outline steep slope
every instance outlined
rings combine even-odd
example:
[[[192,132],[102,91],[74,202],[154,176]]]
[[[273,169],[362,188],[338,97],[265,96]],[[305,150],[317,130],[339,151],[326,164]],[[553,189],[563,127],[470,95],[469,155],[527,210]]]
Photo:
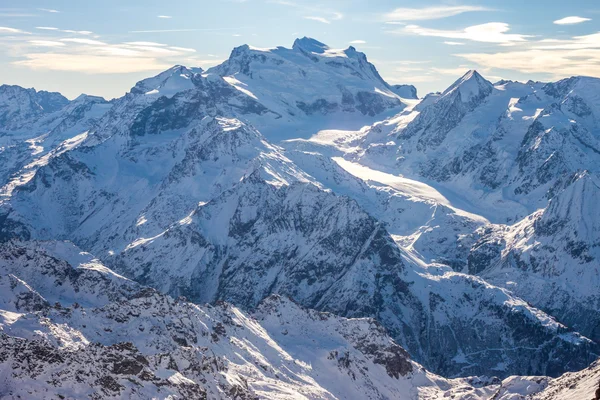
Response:
[[[308,399],[324,398],[329,399],[348,398],[357,394],[374,399],[415,399],[421,388],[432,394],[454,385],[425,371],[410,359],[405,351],[391,340],[377,323],[369,319],[351,320],[303,309],[285,298],[271,297],[262,302],[253,317],[224,303],[213,306],[200,306],[174,299],[140,287],[130,293],[131,283],[120,277],[115,282],[117,291],[130,294],[120,300],[91,308],[88,302],[90,291],[98,281],[112,280],[108,268],[87,270],[91,280],[77,280],[78,290],[68,302],[58,302],[52,306],[45,302],[32,309],[4,304],[0,313],[1,346],[0,363],[5,367],[1,376],[3,393],[14,397],[45,398],[53,396],[108,398],[121,397],[138,398],[178,396],[193,399],[267,398],[289,399],[301,394]],[[49,257],[42,248],[53,244],[29,244],[9,243],[2,249],[17,253],[27,253],[39,259]],[[48,280],[61,281],[64,261],[47,258],[44,273]],[[31,285],[24,284],[33,298],[56,298],[55,287]],[[40,272],[40,262],[26,262],[19,270],[19,275],[33,277]],[[10,272],[0,263],[0,275]],[[106,287],[106,293],[111,296],[111,288]],[[15,294],[13,298],[23,298],[22,294]],[[118,284],[125,286],[119,291]]]
[[[354,202],[321,191],[309,184],[287,186],[277,189],[253,175],[241,182],[237,187],[215,199],[156,237],[138,239],[118,256],[115,266],[129,276],[167,292],[201,301],[228,300],[247,309],[254,307],[263,298],[273,293],[289,295],[305,306],[353,317],[373,316],[380,320],[393,336],[419,360],[437,372],[451,375],[487,373],[491,370],[500,375],[507,371],[525,373],[529,370],[554,375],[564,367],[546,358],[551,350],[558,359],[569,358],[573,364],[583,356],[581,367],[589,361],[583,348],[595,351],[588,341],[569,334],[562,336],[566,329],[538,311],[477,279],[433,267],[422,269],[405,261],[392,240],[377,222],[362,212]],[[477,337],[467,344],[461,337]],[[528,361],[524,365],[521,358],[525,353]],[[573,348],[570,340],[580,344]]]
[[[589,399],[597,379],[597,366],[553,380],[543,377],[512,377],[502,381],[495,378],[472,378],[448,380],[430,373],[409,358],[408,354],[390,338],[379,324],[369,319],[348,319],[305,309],[286,298],[274,295],[262,301],[251,315],[225,303],[200,307],[181,298],[176,300],[122,278],[99,264],[93,269],[78,263],[90,256],[78,256],[76,248],[64,242],[26,243],[12,242],[3,244],[0,262],[0,285],[7,276],[15,283],[0,298],[0,380],[3,394],[11,398],[24,397],[35,399],[80,397],[107,398],[266,399],[335,399],[354,398],[414,400],[419,399],[459,398],[478,400],[493,398],[508,400],[531,398],[562,399],[566,391],[572,399]],[[108,300],[97,304],[89,303],[103,282],[112,282],[101,289]],[[65,281],[77,289],[68,296],[56,295]],[[80,278],[64,280],[64,272]],[[24,278],[34,278],[33,284],[25,283]],[[56,300],[52,306],[46,299]]]
[[[70,102],[56,101],[54,107],[48,106],[34,116],[25,113],[25,118],[28,122],[23,125],[7,124],[0,123],[0,201],[10,196],[15,187],[24,184],[32,178],[39,167],[46,164],[49,159],[79,144],[96,125],[98,121],[111,106],[107,101],[99,97],[83,95]],[[29,97],[23,98],[0,98],[0,106],[25,108],[32,101]],[[12,87],[16,91],[28,93],[44,93]],[[9,120],[15,122],[19,120],[19,116],[11,115]],[[34,110],[41,106],[36,103]]]
[[[482,276],[490,282],[507,288],[536,306],[547,311],[563,322],[596,340],[600,340],[600,255],[599,251],[600,223],[597,213],[597,206],[600,190],[597,176],[587,173],[581,173],[574,176],[571,182],[552,199],[548,206],[512,226],[501,226],[482,230],[480,239],[473,247],[469,256],[469,271]]]

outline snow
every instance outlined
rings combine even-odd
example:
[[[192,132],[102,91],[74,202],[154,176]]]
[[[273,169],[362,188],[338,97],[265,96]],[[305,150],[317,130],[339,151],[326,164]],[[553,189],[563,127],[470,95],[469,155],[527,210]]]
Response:
[[[340,157],[334,157],[333,160],[350,173],[366,181],[375,181],[390,186],[404,194],[420,199],[431,200],[440,204],[446,205],[459,214],[484,223],[488,222],[486,219],[476,214],[467,212],[453,206],[451,202],[437,190],[427,184],[414,180],[399,176],[395,176],[384,172],[375,170],[359,164],[348,161]]]

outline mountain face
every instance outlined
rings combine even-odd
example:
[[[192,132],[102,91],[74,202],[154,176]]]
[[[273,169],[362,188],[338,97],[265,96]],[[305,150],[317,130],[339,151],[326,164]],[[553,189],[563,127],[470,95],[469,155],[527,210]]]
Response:
[[[247,398],[291,398],[300,393],[307,399],[339,399],[359,396],[374,399],[433,399],[444,397],[486,399],[493,395],[499,399],[512,399],[535,395],[539,398],[560,399],[566,382],[576,382],[570,390],[588,394],[598,373],[595,366],[574,375],[552,380],[547,378],[469,379],[448,380],[428,372],[410,358],[407,352],[395,343],[375,320],[367,319],[348,319],[304,309],[287,298],[274,296],[264,299],[251,315],[223,302],[211,306],[200,306],[164,295],[123,278],[68,244],[57,242],[10,242],[2,245],[0,264],[0,283],[11,282],[2,292],[0,318],[0,363],[9,374],[3,374],[3,393],[12,398],[92,397],[100,399],[124,397],[139,399],[157,398],[216,399]],[[59,296],[51,281],[68,283]],[[98,290],[102,293],[119,293],[118,297],[98,299]]]
[[[487,281],[509,289],[532,304],[554,315],[560,320],[595,340],[600,339],[600,296],[597,290],[600,283],[598,271],[600,227],[596,210],[600,187],[596,177],[587,173],[577,174],[550,202],[548,206],[512,226],[482,229],[480,238],[473,247],[469,255],[469,272],[484,277]]]
[[[39,167],[47,164],[50,159],[80,144],[97,122],[112,105],[100,97],[82,95],[73,101],[69,101],[57,93],[38,92],[34,90],[10,86],[0,86],[0,110],[8,110],[5,121],[0,123],[0,202],[11,194],[15,187],[26,183],[32,178]]]
[[[13,113],[2,130],[0,212],[1,362],[18,372],[5,379],[9,394],[26,396],[21,387],[32,387],[37,398],[51,392],[62,396],[210,398],[288,398],[300,392],[307,398],[430,398],[559,398],[570,375],[555,379],[545,377],[584,369],[598,357],[598,229],[594,212],[599,182],[596,169],[597,98],[594,78],[573,78],[555,83],[489,82],[472,70],[445,91],[419,100],[411,87],[387,85],[363,54],[352,48],[337,51],[311,38],[298,39],[291,49],[237,47],[226,62],[207,71],[179,66],[137,83],[124,97],[109,102],[85,95],[39,114]],[[15,110],[31,109],[29,96],[13,97],[0,104],[19,103]],[[22,354],[34,361],[35,368],[24,367]]]
[[[0,134],[14,130],[26,128],[43,116],[59,110],[68,104],[70,101],[59,93],[40,91],[39,92],[34,89],[25,89],[18,86],[10,85],[0,85]]]

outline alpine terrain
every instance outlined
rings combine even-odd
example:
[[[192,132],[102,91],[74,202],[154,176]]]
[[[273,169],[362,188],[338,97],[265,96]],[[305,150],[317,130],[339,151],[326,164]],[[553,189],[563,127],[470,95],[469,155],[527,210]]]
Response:
[[[84,94],[71,101],[60,94],[4,85],[0,89],[0,398],[55,399],[493,399],[600,399],[600,84],[600,78],[574,77],[555,82],[490,82],[476,71],[468,71],[444,92],[419,97],[414,85],[388,85],[364,54],[352,47],[337,50],[305,36],[288,48],[235,47],[226,61],[207,70],[179,65],[139,82],[122,97],[110,100]]]

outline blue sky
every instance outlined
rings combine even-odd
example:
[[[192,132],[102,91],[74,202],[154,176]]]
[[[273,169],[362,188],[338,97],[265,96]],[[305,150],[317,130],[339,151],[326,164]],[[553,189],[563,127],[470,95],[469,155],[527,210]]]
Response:
[[[245,43],[260,47],[291,46],[295,37],[311,36],[335,48],[345,48],[351,45],[364,52],[389,83],[413,83],[421,94],[444,89],[468,69],[475,68],[492,81],[502,78],[522,80],[554,80],[573,75],[600,76],[600,5],[598,0],[555,1],[551,0],[418,1],[394,0],[178,0],[174,1],[124,0],[83,1],[79,0],[3,0],[0,6],[0,82],[61,92],[71,98],[83,93],[101,95],[110,98],[122,95],[139,80],[177,64],[207,68],[227,58],[232,48]]]

